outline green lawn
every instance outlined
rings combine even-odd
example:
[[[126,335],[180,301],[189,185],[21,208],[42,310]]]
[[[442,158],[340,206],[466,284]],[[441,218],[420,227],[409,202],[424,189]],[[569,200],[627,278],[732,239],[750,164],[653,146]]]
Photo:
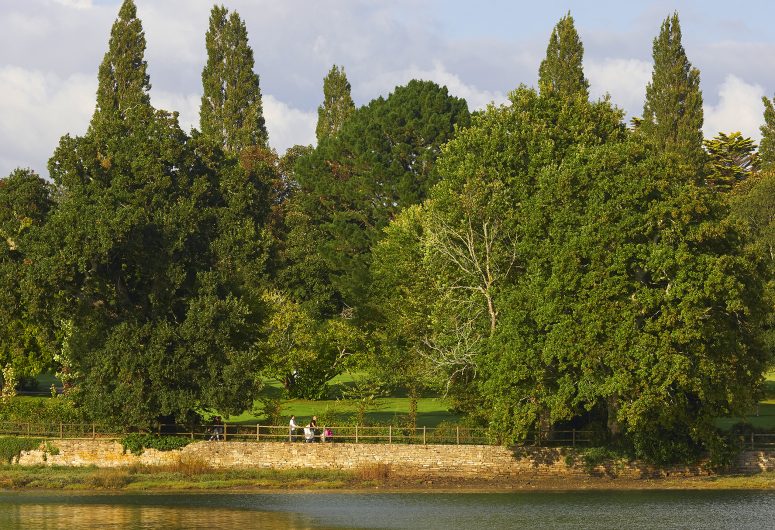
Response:
[[[297,416],[298,423],[302,424],[314,415],[334,421],[338,418],[355,418],[357,406],[355,402],[341,398],[348,388],[352,388],[355,379],[365,376],[362,372],[353,374],[340,374],[329,381],[329,399],[319,401],[295,399],[282,401],[282,416],[287,419],[292,414]],[[716,423],[719,428],[728,429],[740,422],[747,422],[757,428],[775,430],[775,370],[766,374],[765,395],[757,408],[744,417],[727,417],[719,418]],[[366,420],[369,424],[381,423],[392,423],[406,417],[409,411],[409,399],[398,391],[395,396],[377,398],[367,407]],[[424,396],[418,400],[417,421],[418,426],[436,427],[442,421],[456,422],[460,418],[449,410],[449,403],[440,397]],[[266,422],[266,416],[260,412],[261,401],[256,400],[253,409],[246,411],[239,415],[229,417],[226,422],[236,424],[252,424]],[[282,399],[284,391],[280,382],[275,380],[267,380],[259,397]],[[38,379],[40,389],[47,389],[52,384],[59,384],[51,374],[42,374]],[[46,399],[29,397],[28,399]]]

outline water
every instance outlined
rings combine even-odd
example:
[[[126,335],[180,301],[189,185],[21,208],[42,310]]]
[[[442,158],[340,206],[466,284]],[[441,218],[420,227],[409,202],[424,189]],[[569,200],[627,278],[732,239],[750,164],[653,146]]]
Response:
[[[28,529],[178,529],[213,528],[246,529],[251,528],[284,529],[358,528],[369,529],[417,528],[428,529],[495,529],[510,528],[551,529],[639,529],[643,528],[762,529],[775,527],[775,492],[761,491],[590,491],[586,492],[444,493],[284,493],[278,494],[250,493],[166,494],[0,493],[0,526],[3,530]]]

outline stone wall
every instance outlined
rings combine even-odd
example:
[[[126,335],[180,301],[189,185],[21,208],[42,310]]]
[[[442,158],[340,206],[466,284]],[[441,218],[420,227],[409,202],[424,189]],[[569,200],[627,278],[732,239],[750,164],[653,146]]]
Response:
[[[417,445],[339,444],[271,442],[195,442],[179,450],[163,452],[147,448],[141,455],[126,454],[118,440],[51,440],[36,450],[23,452],[18,459],[18,465],[44,465],[118,467],[136,465],[158,466],[175,465],[181,462],[200,463],[219,468],[248,468],[353,470],[378,465],[389,465],[391,474],[398,476],[429,476],[489,478],[515,476],[562,476],[591,474],[571,450],[540,448],[532,449],[477,445]],[[693,476],[708,474],[701,466],[660,469],[634,464],[611,462],[592,470],[592,474],[624,477]],[[740,455],[734,471],[748,474],[775,470],[775,452],[747,451]]]

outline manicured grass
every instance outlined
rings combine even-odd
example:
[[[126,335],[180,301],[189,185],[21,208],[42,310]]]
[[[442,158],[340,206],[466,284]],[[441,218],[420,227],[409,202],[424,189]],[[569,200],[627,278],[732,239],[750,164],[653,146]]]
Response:
[[[282,413],[284,417],[297,416],[297,423],[303,424],[314,415],[321,417],[331,416],[335,417],[346,416],[354,417],[356,413],[356,404],[348,401],[326,400],[315,401],[307,400],[290,400],[282,404]],[[409,398],[391,398],[376,399],[374,404],[370,406],[366,414],[367,422],[371,424],[378,423],[388,423],[406,416],[409,411]],[[417,424],[421,426],[434,427],[443,421],[456,421],[459,417],[449,411],[447,402],[440,398],[419,398],[417,409]],[[249,411],[237,416],[231,416],[226,422],[241,424],[254,424],[267,420],[263,415],[258,415]]]

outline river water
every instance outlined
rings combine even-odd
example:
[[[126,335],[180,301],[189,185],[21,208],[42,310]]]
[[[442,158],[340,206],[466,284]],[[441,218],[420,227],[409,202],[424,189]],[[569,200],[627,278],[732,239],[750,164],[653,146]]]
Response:
[[[27,529],[182,529],[205,528],[243,529],[255,528],[278,529],[384,529],[405,528],[438,529],[479,529],[526,528],[544,530],[559,528],[618,529],[664,528],[731,529],[775,529],[775,492],[761,491],[587,491],[582,492],[440,493],[281,493],[134,494],[34,493],[0,492],[0,528],[4,530]]]

